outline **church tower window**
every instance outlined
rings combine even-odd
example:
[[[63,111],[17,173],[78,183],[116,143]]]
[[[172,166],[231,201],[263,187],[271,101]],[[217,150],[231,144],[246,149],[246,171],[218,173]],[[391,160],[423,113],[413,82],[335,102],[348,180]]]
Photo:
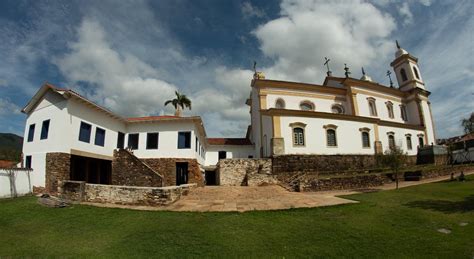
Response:
[[[405,69],[402,68],[400,71],[400,76],[401,74],[402,81],[406,81],[408,80],[407,75]]]
[[[414,65],[413,67],[414,73],[416,78],[419,79],[420,79],[418,71],[416,67]]]

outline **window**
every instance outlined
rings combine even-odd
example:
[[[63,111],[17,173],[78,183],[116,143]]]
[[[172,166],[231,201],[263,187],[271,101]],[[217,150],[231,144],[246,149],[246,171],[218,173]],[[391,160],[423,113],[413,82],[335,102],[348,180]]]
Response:
[[[32,142],[34,138],[35,124],[31,124],[29,127],[28,136],[28,140],[26,141],[31,142]]]
[[[178,149],[187,149],[191,148],[191,132],[178,132]]]
[[[412,150],[412,146],[411,135],[409,134],[406,135],[407,148],[408,150]]]
[[[361,133],[362,135],[362,146],[365,148],[370,148],[370,137],[368,132],[363,132]]]
[[[407,75],[405,69],[402,68],[400,71],[400,76],[401,74],[402,81],[406,81],[408,80]]]
[[[277,100],[275,104],[275,107],[278,109],[283,109],[285,108],[285,104],[284,100],[280,98],[280,99]]]
[[[312,103],[308,101],[304,101],[300,103],[300,109],[306,111],[310,111],[314,110],[314,106],[313,103]]]
[[[329,146],[333,147],[337,146],[336,135],[336,131],[332,129],[328,129],[326,132],[327,132],[327,146]]]
[[[195,136],[195,152],[198,152],[199,145],[198,140],[197,136],[196,138]]]
[[[159,137],[159,133],[147,133],[147,138],[146,149],[158,149]]]
[[[139,147],[139,134],[137,133],[133,134],[129,134],[128,137],[128,147],[133,150],[137,150]]]
[[[91,130],[91,125],[84,122],[81,122],[79,136],[79,141],[85,142],[88,143],[90,142]]]
[[[368,99],[367,97],[369,107],[369,111],[371,116],[377,116],[377,111],[376,106],[375,99],[371,97],[369,97]]]
[[[30,155],[28,156],[26,156],[25,159],[25,168],[31,169],[32,167],[32,156]]]
[[[420,79],[418,71],[416,67],[414,65],[413,67],[414,73],[416,78],[419,79]]]
[[[225,159],[226,159],[227,152],[225,151],[219,151],[218,154],[218,160]]]
[[[392,149],[396,148],[395,147],[395,139],[393,134],[389,134],[391,135],[388,135],[389,148]]]
[[[388,117],[392,119],[394,118],[393,103],[391,102],[386,102],[387,109],[388,115]]]
[[[424,140],[422,135],[419,135],[418,137],[419,147],[423,147],[424,145]]]
[[[401,116],[404,121],[408,121],[406,107],[405,105],[400,105]]]
[[[304,140],[304,129],[302,128],[294,128],[293,131],[293,144],[296,146],[303,146],[305,145]]]
[[[42,125],[41,134],[40,138],[41,140],[46,139],[48,138],[49,130],[50,120],[47,120],[43,121]]]
[[[106,131],[104,129],[97,127],[96,130],[95,139],[94,144],[103,147],[105,143],[105,135]]]
[[[344,109],[342,105],[338,104],[336,104],[332,105],[332,109],[331,107],[333,113],[340,114],[344,114]]]
[[[121,132],[118,132],[117,143],[117,148],[123,149],[124,147],[124,142],[125,134]]]

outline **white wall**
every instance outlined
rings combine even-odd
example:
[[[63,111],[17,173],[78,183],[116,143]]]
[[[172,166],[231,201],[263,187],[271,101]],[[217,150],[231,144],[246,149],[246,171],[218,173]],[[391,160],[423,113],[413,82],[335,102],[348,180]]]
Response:
[[[309,97],[294,96],[279,94],[278,95],[274,94],[267,94],[267,108],[275,108],[276,101],[281,98],[285,101],[285,109],[297,110],[301,110],[300,107],[300,103],[304,101],[308,101],[312,102],[315,106],[315,111],[332,113],[332,106],[335,104],[339,104],[343,106],[346,114],[350,114],[351,111],[349,105],[346,101],[338,100],[333,100],[321,98]],[[326,95],[329,97],[333,97],[346,98],[345,96],[335,95]],[[300,91],[297,93],[305,93],[304,91]]]
[[[28,170],[23,170],[13,169],[14,171],[15,179],[14,183],[16,188],[17,196],[25,195],[31,193],[32,189],[32,184],[30,184],[30,175],[32,172]],[[12,197],[11,192],[11,184],[7,169],[0,169],[0,198]]]
[[[261,137],[260,132],[261,134],[260,121],[260,101],[258,93],[258,89],[254,87],[251,92],[252,103],[251,110],[251,117],[252,133],[255,146],[255,154],[258,159],[260,157]]]
[[[417,155],[417,148],[419,145],[417,134],[424,134],[423,131],[407,129],[391,127],[379,126],[379,132],[380,140],[382,144],[383,151],[388,150],[389,148],[388,136],[387,132],[394,132],[395,144],[400,147],[410,155]],[[406,134],[411,134],[412,150],[408,150],[406,138]]]
[[[210,145],[208,148],[206,155],[206,160],[205,165],[207,166],[212,165],[216,165],[218,162],[218,152],[221,151],[226,151],[226,158],[247,158],[250,156],[255,157],[255,153],[254,155],[255,150],[253,145]]]
[[[384,98],[382,97],[366,94],[359,93],[356,95],[359,113],[359,116],[378,118],[382,120],[397,122],[402,123],[407,123],[402,119],[400,107],[401,103],[401,98],[395,97],[398,101],[393,100],[390,95],[382,95],[388,97]],[[377,116],[371,116],[370,113],[369,106],[367,98],[371,97],[375,99],[377,114]],[[390,118],[389,115],[386,102],[391,101],[393,105],[394,118]],[[407,116],[409,120],[413,115],[413,111],[407,107]],[[368,90],[360,88],[353,88],[363,90],[370,93]],[[376,93],[379,95],[382,93]]]
[[[285,154],[325,154],[329,155],[334,154],[374,154],[374,147],[373,147],[375,139],[373,125],[374,124],[368,123],[340,120],[300,117],[280,117],[282,137],[284,138],[285,146]],[[294,123],[299,122],[307,124],[305,128],[305,147],[293,146],[293,141],[292,128],[290,127],[290,123]],[[336,132],[337,140],[337,147],[327,147],[326,130],[322,127],[328,124],[333,124],[337,126]],[[359,128],[365,128],[365,127],[370,129],[369,135],[371,148],[362,148],[362,137]]]

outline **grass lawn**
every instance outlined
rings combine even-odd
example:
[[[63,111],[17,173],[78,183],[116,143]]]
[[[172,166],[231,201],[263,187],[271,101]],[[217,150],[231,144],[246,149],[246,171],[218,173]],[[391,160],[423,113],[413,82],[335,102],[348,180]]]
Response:
[[[200,256],[229,257],[418,257],[474,258],[474,176],[469,176],[467,182],[446,182],[429,184],[392,191],[347,196],[362,203],[310,209],[237,213],[199,213],[153,212],[103,208],[76,205],[61,209],[53,209],[39,206],[33,196],[0,201],[0,256],[23,256],[42,257],[49,256],[88,257],[195,257]],[[450,235],[438,232],[439,228],[451,229]],[[468,222],[468,226],[460,226],[460,222]]]

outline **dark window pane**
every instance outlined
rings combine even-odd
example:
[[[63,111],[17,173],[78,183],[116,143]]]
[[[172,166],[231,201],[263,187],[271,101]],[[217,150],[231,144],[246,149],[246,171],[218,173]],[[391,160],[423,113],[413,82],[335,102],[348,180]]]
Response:
[[[178,135],[178,148],[181,149],[186,149],[191,148],[191,132],[179,132]]]
[[[421,147],[425,146],[424,145],[423,137],[419,137],[419,146]]]
[[[124,147],[124,142],[125,134],[121,132],[118,132],[117,144],[117,148],[123,149]]]
[[[370,147],[370,144],[369,133],[365,132],[362,132],[362,135],[363,147]]]
[[[228,152],[224,151],[219,151],[218,153],[218,157],[219,161],[221,159],[226,159],[226,153]]]
[[[293,144],[296,145],[300,146],[304,146],[304,130],[301,128],[294,128],[293,131]]]
[[[50,120],[45,120],[44,122],[43,120],[41,134],[40,139],[46,139],[48,138],[49,130]]]
[[[128,147],[132,149],[133,150],[139,149],[138,148],[139,138],[139,134],[137,133],[135,134],[129,134],[128,139]]]
[[[34,138],[35,124],[31,124],[33,125],[30,125],[28,133],[28,142],[32,142]]]
[[[195,152],[198,152],[198,139],[199,138],[195,137]]]
[[[389,148],[391,148],[391,149],[395,147],[395,140],[393,135],[389,135],[388,140],[389,138]]]
[[[336,135],[335,130],[330,129],[328,130],[327,131],[327,145],[330,146],[337,146]]]
[[[407,136],[406,140],[407,142],[407,148],[408,150],[412,150],[412,146],[411,137]]]
[[[149,149],[158,149],[158,145],[159,135],[158,133],[148,133],[147,136],[147,144],[146,148]]]
[[[25,159],[25,168],[33,168],[31,167],[32,165],[32,157],[30,156],[26,156]]]
[[[105,130],[100,128],[96,128],[95,143],[95,145],[102,146],[104,146],[105,142]]]
[[[79,136],[79,141],[85,142],[88,143],[90,142],[91,130],[91,125],[84,122],[81,122]]]

